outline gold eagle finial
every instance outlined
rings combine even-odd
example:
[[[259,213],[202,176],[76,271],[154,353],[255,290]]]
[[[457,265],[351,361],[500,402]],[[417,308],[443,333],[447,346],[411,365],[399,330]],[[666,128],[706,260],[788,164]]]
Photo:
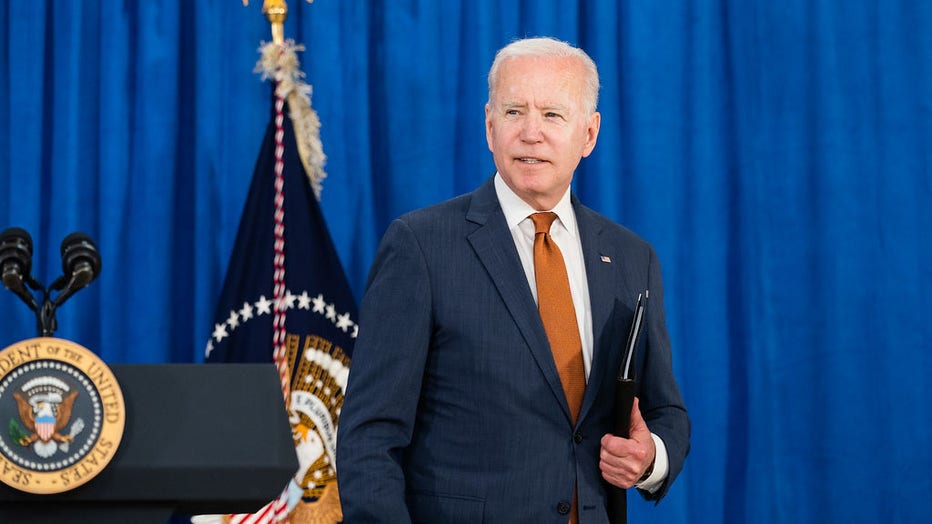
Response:
[[[271,25],[272,34],[274,43],[279,44],[284,44],[284,31],[283,26],[288,10],[286,0],[263,0],[262,12],[266,15]],[[248,6],[250,0],[243,0],[243,5]],[[310,4],[314,0],[307,0]]]

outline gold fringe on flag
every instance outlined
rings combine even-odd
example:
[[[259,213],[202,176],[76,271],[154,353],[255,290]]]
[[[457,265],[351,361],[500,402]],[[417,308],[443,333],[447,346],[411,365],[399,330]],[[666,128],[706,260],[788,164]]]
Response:
[[[271,42],[262,44],[259,49],[261,56],[254,71],[261,74],[263,80],[271,79],[276,82],[276,94],[285,99],[288,104],[290,117],[293,123],[300,158],[316,195],[319,201],[322,187],[322,182],[327,175],[323,168],[327,158],[323,151],[319,132],[321,124],[318,115],[311,105],[312,87],[304,81],[305,73],[301,70],[297,52],[305,49],[303,45],[299,45],[289,38],[281,44]]]

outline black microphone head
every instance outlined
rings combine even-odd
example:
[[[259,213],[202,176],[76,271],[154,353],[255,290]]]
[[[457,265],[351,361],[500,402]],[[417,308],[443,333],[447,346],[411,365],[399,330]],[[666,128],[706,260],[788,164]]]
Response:
[[[24,284],[32,285],[35,281],[30,275],[32,259],[32,239],[28,232],[20,228],[13,227],[7,229],[0,234],[0,276],[3,286],[11,291],[19,297],[34,311],[38,311],[38,305],[33,297],[26,288]]]
[[[81,287],[90,283],[99,275],[101,267],[101,259],[95,243],[85,234],[78,232],[74,232],[65,237],[61,245],[62,266],[65,277],[71,276],[80,271],[83,275]],[[91,275],[86,275],[89,271]]]
[[[0,267],[14,267],[7,264],[11,263],[18,267],[21,276],[25,277],[29,275],[31,271],[33,248],[32,240],[30,234],[23,229],[16,227],[5,229],[0,235]]]

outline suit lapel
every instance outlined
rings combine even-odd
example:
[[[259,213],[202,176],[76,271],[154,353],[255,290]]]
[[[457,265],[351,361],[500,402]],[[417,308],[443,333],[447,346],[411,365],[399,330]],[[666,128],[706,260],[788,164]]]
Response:
[[[570,414],[560,380],[545,333],[512,237],[497,199],[491,179],[473,193],[466,219],[477,224],[478,228],[467,236],[468,240],[491,278],[538,365],[568,419]]]
[[[583,420],[593,404],[604,381],[614,378],[615,373],[610,368],[613,341],[617,342],[618,335],[614,332],[615,327],[612,321],[616,293],[619,284],[617,275],[622,254],[615,251],[616,247],[603,240],[601,227],[593,212],[579,203],[573,195],[573,203],[576,214],[580,236],[589,292],[593,335],[593,355],[587,386],[580,412],[579,421]]]

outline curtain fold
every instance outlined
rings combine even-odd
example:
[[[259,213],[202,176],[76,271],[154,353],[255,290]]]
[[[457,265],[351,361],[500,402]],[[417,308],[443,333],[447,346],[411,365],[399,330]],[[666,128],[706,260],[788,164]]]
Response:
[[[559,0],[374,0],[370,2],[293,0],[284,31],[308,49],[301,55],[328,160],[321,204],[355,295],[360,298],[377,242],[394,216],[471,190],[495,172],[484,135],[485,76],[496,50],[516,37],[546,34],[581,45],[600,66],[602,129],[594,154],[580,165],[573,187],[583,202],[639,233],[654,245],[663,264],[674,364],[693,423],[692,452],[669,496],[657,507],[632,501],[632,522],[916,522],[932,520],[930,381],[932,366],[932,241],[932,4],[925,2],[663,2]],[[71,231],[84,231],[97,241],[104,262],[101,276],[60,308],[58,336],[84,344],[110,362],[201,362],[267,117],[270,86],[253,73],[259,43],[271,37],[258,5],[245,8],[233,0],[85,2],[5,2],[0,9],[0,228],[19,226],[31,232],[35,247],[33,275],[47,285],[62,272],[58,244]],[[10,293],[0,293],[0,348],[36,334],[34,315]]]

